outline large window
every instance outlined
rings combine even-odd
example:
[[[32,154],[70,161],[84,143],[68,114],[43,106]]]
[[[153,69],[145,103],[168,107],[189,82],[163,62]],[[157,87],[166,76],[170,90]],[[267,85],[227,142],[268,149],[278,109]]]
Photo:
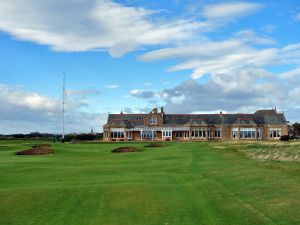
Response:
[[[196,128],[192,130],[191,135],[192,138],[205,138],[207,134],[206,133],[206,128]]]
[[[256,128],[240,128],[240,138],[247,138],[245,139],[250,138],[256,138]]]
[[[188,131],[175,131],[175,137],[179,138],[183,138],[188,137],[189,133]]]
[[[221,128],[216,128],[215,131],[215,136],[214,134],[215,138],[221,138]]]
[[[231,134],[233,139],[237,139],[239,136],[238,132],[238,128],[232,128],[232,134]]]
[[[155,116],[151,116],[150,119],[150,125],[157,124],[157,118]]]
[[[272,138],[279,138],[281,135],[281,128],[269,128],[269,137]]]
[[[111,138],[113,139],[120,138],[124,138],[124,132],[118,131],[114,131],[116,132],[111,132]]]
[[[150,139],[151,137],[151,139],[156,137],[156,131],[142,131],[142,138],[146,139]]]

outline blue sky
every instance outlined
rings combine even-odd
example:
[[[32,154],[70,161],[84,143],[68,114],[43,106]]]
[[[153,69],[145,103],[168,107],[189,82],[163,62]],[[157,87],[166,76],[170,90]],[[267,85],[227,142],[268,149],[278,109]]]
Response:
[[[165,106],[167,113],[212,113],[222,110],[229,113],[239,112],[250,113],[258,109],[275,107],[286,114],[287,119],[291,121],[299,121],[300,105],[299,97],[300,93],[300,4],[295,0],[277,1],[209,1],[179,0],[157,1],[67,0],[63,1],[55,0],[31,0],[31,4],[24,0],[5,0],[0,2],[0,102],[2,106],[0,110],[0,133],[13,133],[37,131],[46,132],[59,132],[59,114],[62,80],[62,73],[66,72],[66,81],[68,92],[69,116],[68,132],[85,132],[93,128],[100,132],[108,112],[117,113],[123,111],[128,113],[147,112],[153,107]]]

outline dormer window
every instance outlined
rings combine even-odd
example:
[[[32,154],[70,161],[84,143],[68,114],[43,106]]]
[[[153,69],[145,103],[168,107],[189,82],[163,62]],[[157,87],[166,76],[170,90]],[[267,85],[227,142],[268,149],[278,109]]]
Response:
[[[151,117],[150,118],[150,125],[157,124],[157,118],[153,116]]]

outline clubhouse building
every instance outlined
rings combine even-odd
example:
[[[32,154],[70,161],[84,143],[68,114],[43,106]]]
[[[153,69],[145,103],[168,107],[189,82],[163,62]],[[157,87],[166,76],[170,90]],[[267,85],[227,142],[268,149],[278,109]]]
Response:
[[[218,114],[165,114],[163,108],[159,111],[155,107],[149,114],[126,114],[122,112],[119,114],[109,114],[107,123],[104,125],[103,130],[104,141],[168,141],[179,140],[183,141],[202,140],[278,140],[283,135],[288,135],[288,126],[284,114],[276,111],[276,109],[264,110],[259,110],[252,114],[224,114],[221,112]]]

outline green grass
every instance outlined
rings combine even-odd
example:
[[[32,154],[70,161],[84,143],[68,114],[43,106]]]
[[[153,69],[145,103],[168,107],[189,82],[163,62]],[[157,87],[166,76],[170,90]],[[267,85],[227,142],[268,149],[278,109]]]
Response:
[[[277,144],[251,143],[238,144],[222,142],[182,143],[170,143],[165,147],[156,148],[144,147],[147,143],[98,143],[54,144],[55,154],[44,156],[14,156],[15,151],[29,148],[33,143],[25,141],[0,141],[0,225],[18,224],[23,225],[29,224],[46,225],[81,225],[85,224],[94,225],[152,225],[156,224],[167,225],[186,225],[193,224],[197,225],[222,224],[227,225],[260,224],[300,225],[300,161],[281,161],[275,160],[271,157],[263,160],[257,159],[248,153],[257,149],[276,148]],[[121,153],[115,154],[109,153],[112,149],[126,145],[138,147],[140,151],[133,153]],[[299,148],[287,145],[284,149]]]

